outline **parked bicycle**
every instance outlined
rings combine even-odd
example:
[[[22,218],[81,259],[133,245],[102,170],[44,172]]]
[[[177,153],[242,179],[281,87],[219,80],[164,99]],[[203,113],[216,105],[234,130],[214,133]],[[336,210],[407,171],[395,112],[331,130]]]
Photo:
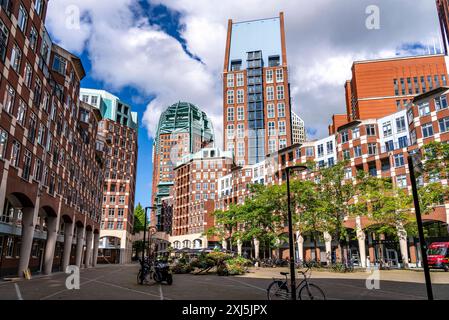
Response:
[[[309,265],[307,265],[307,269],[304,271],[297,271],[302,275],[303,279],[296,287],[297,296],[299,300],[326,300],[323,290],[316,285],[309,282],[311,274],[311,269]],[[285,276],[285,279],[277,279],[273,278],[273,282],[268,286],[267,290],[267,294],[268,300],[291,300],[291,295],[290,286],[288,277],[289,273],[285,272],[280,272],[281,275]]]
[[[139,261],[141,265],[141,268],[138,273],[137,278],[137,283],[140,284],[148,283],[151,278],[152,280],[153,267],[153,263],[148,257],[146,257],[142,265],[142,261],[140,258]]]

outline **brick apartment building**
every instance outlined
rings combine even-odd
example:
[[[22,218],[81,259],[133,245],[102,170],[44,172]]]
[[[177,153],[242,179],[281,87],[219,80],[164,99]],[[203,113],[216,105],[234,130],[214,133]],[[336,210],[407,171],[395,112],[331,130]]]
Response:
[[[163,205],[162,200],[173,195],[173,187],[175,180],[175,173],[174,169],[184,157],[197,152],[206,147],[212,147],[214,144],[214,135],[212,123],[206,114],[193,104],[185,102],[178,102],[165,110],[160,117],[153,145],[153,157],[152,204],[158,208],[152,212],[151,221],[151,225],[156,226],[159,232],[170,233],[171,222],[163,213]]]
[[[106,155],[105,166],[105,180],[103,188],[102,218],[101,223],[99,251],[99,263],[131,263],[132,249],[132,237],[134,222],[134,215],[137,169],[138,141],[138,124],[137,113],[132,111],[132,107],[107,91],[83,88],[79,91],[81,100],[91,105],[101,112],[103,119],[99,124],[99,135],[105,143],[99,142],[99,148],[105,148]]]
[[[442,54],[432,55],[362,61],[355,61],[352,67],[352,79],[345,84],[346,106],[347,121],[371,119],[376,119],[393,113],[400,110],[405,109],[406,105],[417,95],[431,91],[435,88],[447,85],[447,76],[448,72],[446,64],[446,57]]]
[[[20,1],[2,1],[0,11],[0,137],[0,275],[22,274],[28,268],[33,272],[39,271],[48,274],[55,270],[63,270],[70,264],[90,266],[96,264],[96,256],[99,240],[103,178],[103,153],[96,150],[97,124],[102,116],[89,106],[79,102],[80,80],[84,78],[85,72],[80,59],[52,42],[45,28],[45,19],[48,0],[24,0]]]
[[[203,234],[211,227],[214,226],[214,219],[212,214],[215,210],[215,206],[219,187],[218,182],[221,178],[229,173],[234,166],[233,156],[230,152],[223,151],[217,148],[205,148],[197,153],[185,156],[178,166],[174,169],[175,175],[173,202],[173,212],[172,229],[170,241],[175,249],[189,248],[194,249],[199,249],[211,247],[221,244],[216,237],[208,237]]]
[[[229,21],[223,75],[223,107],[224,149],[233,153],[237,164],[241,166],[254,164],[263,161],[266,155],[292,145],[292,129],[290,89],[289,85],[284,22],[284,16],[281,12],[279,17],[268,19],[240,22]]]

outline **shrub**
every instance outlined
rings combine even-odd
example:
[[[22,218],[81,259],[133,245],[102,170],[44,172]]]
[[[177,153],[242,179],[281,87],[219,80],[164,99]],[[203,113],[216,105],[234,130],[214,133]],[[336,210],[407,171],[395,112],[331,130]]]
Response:
[[[193,269],[190,264],[187,264],[179,263],[175,265],[171,268],[171,269],[173,273],[178,274],[185,274],[189,273],[194,270]]]

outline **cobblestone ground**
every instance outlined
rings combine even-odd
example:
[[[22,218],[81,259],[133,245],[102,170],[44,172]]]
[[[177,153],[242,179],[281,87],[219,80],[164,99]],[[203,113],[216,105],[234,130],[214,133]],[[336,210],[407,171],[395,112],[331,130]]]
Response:
[[[0,299],[7,300],[144,300],[176,300],[180,299],[197,300],[266,300],[266,289],[273,277],[281,277],[278,272],[288,269],[251,269],[249,273],[243,276],[235,277],[219,277],[213,274],[203,275],[174,275],[174,282],[172,286],[151,282],[145,285],[137,285],[137,273],[140,265],[112,265],[102,266],[92,269],[81,269],[80,290],[67,290],[65,285],[67,274],[59,273],[48,276],[37,276],[30,280],[24,280],[8,282],[0,282]],[[349,299],[408,299],[426,299],[423,272],[394,270],[380,272],[379,290],[369,290],[366,286],[366,280],[371,274],[364,272],[356,272],[348,274],[341,274],[319,271],[314,271],[311,276],[311,282],[317,284],[325,291],[327,298],[332,300]],[[449,299],[449,273],[439,272],[432,272],[434,294],[436,299]]]

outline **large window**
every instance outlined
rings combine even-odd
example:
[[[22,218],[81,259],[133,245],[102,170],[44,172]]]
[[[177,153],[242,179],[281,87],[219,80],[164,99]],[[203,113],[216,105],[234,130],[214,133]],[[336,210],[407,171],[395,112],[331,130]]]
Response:
[[[277,69],[276,72],[276,82],[282,82],[284,81],[283,74],[283,69]]]
[[[435,107],[437,111],[444,109],[446,109],[448,106],[447,99],[445,95],[444,95],[437,98],[435,98]]]
[[[270,118],[274,118],[275,116],[274,104],[270,103],[271,104],[267,104],[267,112],[268,110],[267,117]]]
[[[377,144],[375,143],[369,143],[368,146],[368,154],[371,155],[376,155],[377,153]]]
[[[440,120],[439,121],[440,132],[448,132],[449,130],[449,117],[446,117]]]
[[[38,33],[35,27],[33,25],[31,28],[29,37],[30,47],[33,51],[36,49],[37,45],[38,37]]]
[[[61,75],[65,75],[66,73],[66,60],[62,57],[56,54],[55,53],[53,64],[53,70],[61,74]]]
[[[245,142],[239,142],[238,145],[238,151],[237,155],[240,159],[241,158],[245,156],[244,143]]]
[[[242,73],[237,73],[237,86],[239,87],[244,86],[244,74]]]
[[[349,160],[351,158],[350,154],[350,150],[346,149],[347,150],[343,150],[343,156],[344,160]]]
[[[275,122],[268,122],[268,127],[269,133],[268,131],[269,136],[276,136]]]
[[[324,154],[324,148],[323,144],[321,144],[317,146],[317,153],[318,157],[322,157]]]
[[[0,128],[0,158],[3,159],[5,158],[6,151],[8,138],[8,133],[4,130]]]
[[[396,121],[397,132],[399,133],[405,131],[406,129],[406,124],[404,116],[397,118]]]
[[[355,127],[352,131],[352,137],[353,139],[357,139],[360,138],[360,129],[358,126],[356,129]]]
[[[238,89],[237,92],[237,103],[239,104],[243,104],[244,102],[244,90],[242,89]]]
[[[35,0],[34,9],[39,16],[41,15],[43,6],[43,0]]]
[[[11,156],[10,161],[13,166],[17,167],[19,163],[20,153],[21,146],[19,142],[15,140],[16,141],[13,141],[11,152]]]
[[[37,118],[35,114],[33,113],[31,113],[29,119],[28,136],[28,138],[33,144],[36,136],[37,126]]]
[[[21,63],[22,53],[20,49],[17,44],[14,44],[14,45],[11,52],[11,60],[10,58],[11,67],[18,73],[20,73],[20,67]]]
[[[418,105],[419,116],[425,116],[429,114],[430,114],[430,109],[429,104],[430,103],[426,102]]]
[[[396,183],[398,188],[406,188],[407,186],[407,182],[406,175],[400,175],[396,177]]]
[[[348,131],[344,130],[346,131],[342,131],[341,134],[341,142],[344,143],[348,142],[349,138],[349,136]]]
[[[228,107],[227,110],[227,120],[230,121],[234,121],[234,107]]]
[[[32,75],[33,73],[31,65],[28,63],[26,63],[25,69],[25,73],[24,82],[27,87],[31,87]]]
[[[266,82],[269,83],[273,83],[273,70],[271,69],[267,70],[266,71]]]
[[[280,118],[285,117],[285,104],[283,103],[278,103],[278,117]]]
[[[238,108],[237,106],[237,120],[239,121],[243,121],[245,117],[244,116],[244,108],[243,106],[239,106]]]
[[[401,167],[405,165],[404,156],[402,153],[400,154],[398,154],[394,155],[394,161],[395,167]]]
[[[277,86],[276,90],[277,94],[277,100],[283,100],[284,98],[284,86],[282,85],[278,86]]]
[[[21,5],[19,6],[18,21],[18,27],[22,30],[20,31],[25,32],[27,23],[28,15],[26,9]]]
[[[428,137],[433,136],[434,132],[432,123],[422,124],[422,130],[423,138],[427,138]]]
[[[362,149],[360,145],[359,146],[355,146],[354,149],[354,155],[357,159],[357,157],[361,157],[362,155]]]
[[[234,104],[234,90],[228,90],[227,95],[227,103],[230,104]]]
[[[275,139],[271,139],[268,141],[268,145],[269,153],[277,152],[276,151],[276,141]]]
[[[26,149],[25,148],[24,155],[24,164],[22,174],[22,178],[26,180],[28,180],[30,176],[31,170],[31,163],[32,155],[30,151]]]
[[[375,125],[371,124],[370,125],[366,125],[367,136],[375,136],[376,134]]]
[[[306,157],[313,157],[314,155],[314,148],[312,147],[306,147]]]
[[[26,116],[26,111],[27,107],[25,102],[21,99],[19,99],[19,103],[17,111],[17,117],[16,115],[17,120],[17,124],[18,123],[23,126],[24,125],[24,121]]]
[[[227,77],[227,87],[229,88],[234,87],[234,74],[230,73],[232,74],[228,74]]]
[[[228,140],[232,140],[234,137],[234,125],[231,124],[227,126],[227,130],[226,135]]]
[[[239,139],[243,139],[244,137],[244,125],[242,124],[238,124],[237,127],[237,138]]]
[[[327,147],[327,154],[332,154],[334,150],[333,149],[333,141],[329,141],[326,143]]]
[[[1,20],[0,21],[0,57],[3,62],[5,60],[7,48],[9,31]]]
[[[280,121],[278,122],[279,130],[279,135],[285,135],[286,133],[286,125],[285,121]]]
[[[391,122],[386,122],[383,126],[383,131],[384,137],[388,137],[392,135],[392,127]]]
[[[273,101],[274,99],[274,87],[270,86],[268,87],[267,88],[267,101]]]

